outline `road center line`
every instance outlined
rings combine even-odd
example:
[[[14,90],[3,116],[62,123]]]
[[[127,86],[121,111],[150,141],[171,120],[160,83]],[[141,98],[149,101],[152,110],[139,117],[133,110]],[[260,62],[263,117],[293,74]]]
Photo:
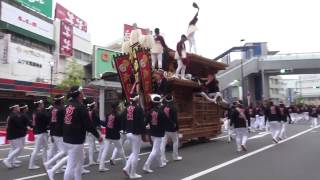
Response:
[[[213,172],[224,167],[239,161],[254,155],[276,146],[276,144],[272,144],[261,148],[249,153],[233,159],[215,166],[187,177],[186,177],[181,180],[192,180],[200,177]],[[313,128],[311,128],[294,135],[286,139],[279,142],[278,144],[281,144],[293,139],[297,137],[307,133],[315,129]],[[320,126],[315,127],[317,128],[320,127]]]

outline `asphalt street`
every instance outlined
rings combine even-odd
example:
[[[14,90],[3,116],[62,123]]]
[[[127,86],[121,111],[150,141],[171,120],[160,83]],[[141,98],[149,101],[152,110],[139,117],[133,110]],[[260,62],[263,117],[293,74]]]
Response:
[[[150,145],[145,145],[141,152],[138,172],[146,179],[154,180],[165,179],[171,180],[180,179],[186,180],[197,179],[209,180],[213,179],[218,180],[229,180],[233,179],[244,180],[268,180],[272,179],[279,180],[312,180],[319,179],[319,174],[320,158],[319,153],[320,143],[319,139],[320,135],[320,128],[311,129],[309,125],[288,125],[288,138],[276,145],[272,143],[270,134],[262,132],[251,133],[248,143],[248,152],[236,152],[235,142],[227,143],[226,138],[224,134],[206,143],[192,142],[184,145],[179,151],[181,156],[183,156],[183,160],[178,162],[170,161],[165,168],[151,167],[155,172],[151,174],[146,174],[142,171],[142,167],[150,151]],[[33,148],[32,144],[27,145],[20,158],[23,162],[21,167],[8,170],[1,163],[0,170],[0,179],[16,179],[20,180],[29,179],[44,180],[48,179],[43,169],[31,171],[27,169],[28,160]],[[107,165],[111,170],[107,172],[103,173],[98,172],[98,166],[93,166],[88,168],[92,172],[83,176],[83,180],[96,179],[94,180],[111,179],[127,179],[123,174],[121,170],[123,167],[121,161],[117,161],[116,166]],[[0,146],[0,158],[1,160],[7,156],[9,149],[7,145]],[[57,174],[55,179],[59,180],[63,179],[61,174]],[[171,161],[171,152],[167,152],[167,157]]]

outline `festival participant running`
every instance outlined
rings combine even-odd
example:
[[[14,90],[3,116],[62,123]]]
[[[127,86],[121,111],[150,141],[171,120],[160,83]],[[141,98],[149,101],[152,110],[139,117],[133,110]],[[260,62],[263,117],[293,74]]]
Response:
[[[33,103],[36,105],[36,110],[33,115],[33,127],[34,125],[33,131],[35,135],[35,148],[32,153],[30,159],[29,164],[29,168],[30,170],[39,169],[40,167],[36,165],[35,164],[36,157],[37,155],[40,151],[42,148],[42,161],[43,163],[47,161],[48,138],[48,131],[50,120],[50,118],[44,108],[44,105],[43,100],[40,100]]]
[[[282,102],[281,104],[280,102],[279,108],[281,125],[281,129],[279,137],[280,141],[281,140],[285,138],[287,138],[286,132],[286,128],[288,120],[289,118],[289,122],[291,122],[291,118],[289,112],[289,111]]]
[[[177,118],[177,111],[173,104],[173,99],[172,95],[167,95],[164,100],[164,104],[162,108],[162,110],[164,113],[165,131],[165,135],[163,139],[162,138],[161,149],[161,156],[162,166],[165,166],[168,161],[167,160],[165,154],[165,150],[168,138],[170,138],[173,144],[173,150],[172,159],[176,161],[182,160],[182,159],[181,155],[180,157],[178,152],[179,142],[179,136],[178,134],[179,126]]]
[[[3,164],[8,168],[18,167],[21,166],[17,164],[16,165],[15,160],[19,155],[22,151],[24,147],[24,144],[26,133],[27,124],[22,117],[20,113],[20,108],[18,104],[16,104],[9,107],[10,111],[11,111],[7,119],[7,124],[8,122],[7,129],[7,138],[10,142],[10,150],[7,158],[3,160]]]
[[[146,124],[149,125],[150,129],[151,138],[153,143],[153,147],[151,152],[148,158],[143,167],[143,170],[148,173],[152,173],[154,171],[150,169],[151,163],[155,160],[157,160],[158,165],[163,168],[163,165],[161,159],[161,146],[162,140],[165,134],[165,124],[164,113],[161,108],[161,96],[156,94],[153,94],[149,96],[151,96],[152,106],[153,106],[149,113],[147,114],[146,119]]]
[[[317,106],[312,106],[312,107],[309,113],[311,120],[311,127],[314,128],[318,125],[318,114],[319,116],[318,112],[319,113],[316,107]]]
[[[89,119],[89,115],[86,107],[83,103],[83,99],[84,95],[83,96],[82,88],[78,86],[74,86],[70,88],[70,94],[71,100],[68,104],[66,108],[66,113],[64,118],[63,135],[63,139],[65,146],[67,150],[68,158],[66,170],[64,176],[64,180],[81,180],[82,167],[84,159],[83,160],[84,154],[84,143],[87,130],[89,132],[90,132],[101,142],[102,139],[97,131],[93,126],[88,119]]]
[[[53,177],[53,174],[61,167],[57,166],[54,166],[51,168],[52,165],[56,163],[59,159],[63,158],[67,154],[63,141],[63,125],[65,113],[64,102],[64,96],[62,95],[56,95],[54,99],[54,106],[52,110],[50,116],[51,114],[50,133],[51,139],[56,145],[58,149],[58,153],[54,155],[51,159],[44,163],[44,166],[47,171],[49,177]]]
[[[96,104],[93,100],[89,100],[87,106],[89,113],[89,120],[93,127],[99,131],[100,127],[100,120],[98,115],[96,111]],[[99,161],[97,162],[94,161],[94,155],[96,139],[94,135],[92,133],[88,132],[87,134],[88,150],[88,156],[89,162],[88,166],[95,165],[97,165]]]
[[[281,125],[280,122],[281,122],[279,106],[278,108],[271,100],[269,103],[269,106],[266,111],[266,121],[268,121],[270,126],[270,128],[272,135],[273,141],[274,143],[278,143],[280,133],[281,129]]]
[[[255,127],[254,127],[256,119],[256,115],[255,108],[254,109],[253,105],[250,105],[247,109],[246,107],[245,114],[247,119],[251,121],[248,122],[250,122],[249,126],[250,130],[254,132],[255,131]]]
[[[127,138],[131,145],[131,153],[123,170],[126,176],[127,176],[131,179],[137,179],[142,177],[142,176],[136,173],[137,166],[138,162],[138,157],[139,155],[142,142],[142,136],[145,132],[145,128],[144,115],[143,110],[137,103],[139,100],[139,95],[133,95],[130,99],[131,103],[126,109],[124,113],[125,122],[124,125],[125,125],[124,129],[127,133]]]
[[[247,151],[246,143],[248,138],[248,121],[244,113],[245,109],[244,109],[242,104],[239,103],[233,112],[232,111],[230,126],[234,126],[235,133],[236,135],[236,139],[237,151],[239,152],[243,151]]]
[[[62,134],[63,120],[65,113],[64,108],[64,104],[63,99],[64,101],[64,96],[62,95],[56,95],[54,99],[53,98],[54,104],[54,105],[51,110],[49,116],[50,114],[50,121],[51,119],[50,126],[50,137],[52,145],[49,149],[48,158],[50,160],[45,163],[44,164],[46,168],[47,168],[54,163],[57,159],[56,158],[53,162],[51,159],[57,154],[63,153],[64,150],[63,145]],[[56,153],[54,149],[55,146],[59,152],[60,153]],[[51,161],[50,163],[48,162]]]
[[[105,167],[105,161],[109,148],[111,144],[114,144],[115,148],[120,154],[125,163],[126,159],[123,147],[120,141],[120,132],[122,129],[122,123],[121,116],[117,113],[116,108],[117,110],[117,103],[113,103],[115,104],[112,104],[112,109],[111,113],[106,116],[107,120],[103,123],[102,123],[106,128],[106,135],[105,137],[106,139],[103,150],[100,160],[99,169],[100,172],[108,171],[109,169]]]

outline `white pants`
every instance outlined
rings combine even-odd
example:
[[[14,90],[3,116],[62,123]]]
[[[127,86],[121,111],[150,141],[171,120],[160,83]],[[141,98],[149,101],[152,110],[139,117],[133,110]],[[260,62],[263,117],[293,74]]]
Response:
[[[255,129],[256,118],[251,117],[250,120],[250,127],[251,129]]]
[[[151,153],[150,152],[149,156],[144,165],[145,168],[150,169],[151,164],[155,159],[159,162],[158,163],[160,167],[162,165],[161,156],[161,147],[162,139],[164,138],[160,137],[157,137],[151,136],[153,143],[153,145]]]
[[[304,121],[308,121],[309,119],[309,112],[303,112],[303,117]]]
[[[128,132],[127,137],[131,145],[131,150],[132,150],[130,155],[128,159],[125,167],[124,168],[127,172],[128,170],[130,174],[128,175],[132,176],[136,174],[137,165],[138,163],[138,159],[142,142],[141,137],[141,135],[136,135]]]
[[[286,124],[286,122],[282,122],[281,125],[281,129],[279,138],[280,137],[282,139],[287,138],[286,129],[287,122]]]
[[[162,138],[161,147],[161,160],[163,164],[166,160],[166,154],[165,156],[166,146],[168,138],[170,138],[173,144],[173,152],[172,157],[173,159],[177,159],[179,155],[178,153],[179,143],[179,137],[178,132],[165,132],[165,136]]]
[[[178,76],[181,70],[181,78],[185,78],[186,65],[184,65],[181,59],[178,59],[177,62],[178,62],[178,66],[176,70],[176,76]]]
[[[162,69],[162,53],[153,53],[151,54],[152,64],[152,69],[155,69],[156,63],[158,64],[158,69]]]
[[[25,143],[25,137],[21,137],[16,139],[10,140],[10,148],[11,148],[9,152],[8,157],[6,159],[10,164],[14,164],[14,162],[16,159],[21,153],[24,147]]]
[[[52,165],[57,161],[67,155],[67,151],[64,144],[63,139],[62,137],[53,136],[54,142],[56,145],[58,149],[58,153],[56,154],[50,159],[46,162],[47,166],[50,167]]]
[[[106,139],[104,145],[103,151],[99,162],[100,162],[99,167],[99,169],[101,169],[105,168],[105,162],[104,164],[109,148],[110,148],[110,144],[114,144],[115,148],[119,153],[124,160],[126,159],[123,147],[119,140]]]
[[[123,148],[125,143],[125,142],[127,139],[127,135],[122,133],[120,133],[120,143]],[[116,158],[119,153],[117,148],[116,147],[113,151],[111,159],[112,160],[116,159]],[[125,160],[124,158],[124,162],[127,162]]]
[[[35,162],[37,154],[39,153],[42,148],[42,159],[43,163],[47,161],[47,157],[48,141],[48,133],[41,133],[43,134],[39,134],[35,135],[35,147],[31,155],[31,157],[29,163],[29,167],[35,166]]]
[[[272,134],[273,139],[277,140],[280,134],[281,128],[281,123],[277,121],[273,121],[269,122],[270,129]]]
[[[318,124],[318,118],[314,117],[310,117],[311,119],[311,124],[312,122],[311,127],[316,127]]]
[[[87,136],[88,150],[88,154],[89,164],[93,163],[94,161],[94,153],[96,149],[95,144],[96,139],[94,135],[90,133],[88,133]]]
[[[82,167],[84,159],[83,157],[85,156],[83,155],[84,149],[84,145],[82,144],[73,144],[65,143],[65,147],[67,148],[67,155],[68,153],[66,172],[65,170],[64,176],[64,180],[81,180],[82,178],[81,174],[82,172]]]
[[[236,140],[237,150],[241,150],[241,145],[246,146],[246,143],[248,139],[248,129],[246,128],[235,128]]]
[[[265,128],[265,116],[259,116],[259,124],[258,122],[259,126],[259,129],[262,130]]]
[[[49,144],[48,154],[48,158],[47,158],[48,160],[52,158],[56,153],[57,155],[59,148],[58,150],[58,146],[55,140],[54,141],[53,136],[52,136],[48,138]],[[53,138],[53,142],[52,141]]]
[[[192,33],[192,34],[188,36],[189,47],[189,51],[191,54],[192,50],[193,48],[193,53],[197,53],[196,43],[194,35],[194,33]]]

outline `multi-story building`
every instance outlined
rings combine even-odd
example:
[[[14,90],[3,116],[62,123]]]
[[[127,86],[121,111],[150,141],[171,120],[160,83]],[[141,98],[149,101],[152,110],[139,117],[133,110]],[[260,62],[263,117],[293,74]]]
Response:
[[[280,77],[282,76],[271,76],[269,79],[269,86],[270,100],[271,98],[274,102],[275,103],[279,103],[281,101],[286,101],[286,85],[285,81]]]
[[[0,122],[5,122],[5,118],[8,113],[8,107],[14,103],[27,103],[32,108],[34,99],[46,98],[51,94],[64,93],[64,90],[55,89],[55,85],[62,81],[64,77],[66,66],[68,62],[74,59],[85,68],[86,72],[84,79],[91,79],[92,46],[90,35],[87,31],[87,23],[74,15],[70,16],[72,13],[60,5],[58,15],[56,14],[55,18],[48,16],[24,6],[17,1],[7,0],[0,0],[0,91]],[[84,90],[88,96],[98,96],[98,91],[88,88]],[[44,9],[52,9],[52,4],[43,4]],[[67,26],[62,26],[61,21],[67,22]],[[36,1],[29,3],[39,3]],[[61,27],[64,28],[62,33]]]

